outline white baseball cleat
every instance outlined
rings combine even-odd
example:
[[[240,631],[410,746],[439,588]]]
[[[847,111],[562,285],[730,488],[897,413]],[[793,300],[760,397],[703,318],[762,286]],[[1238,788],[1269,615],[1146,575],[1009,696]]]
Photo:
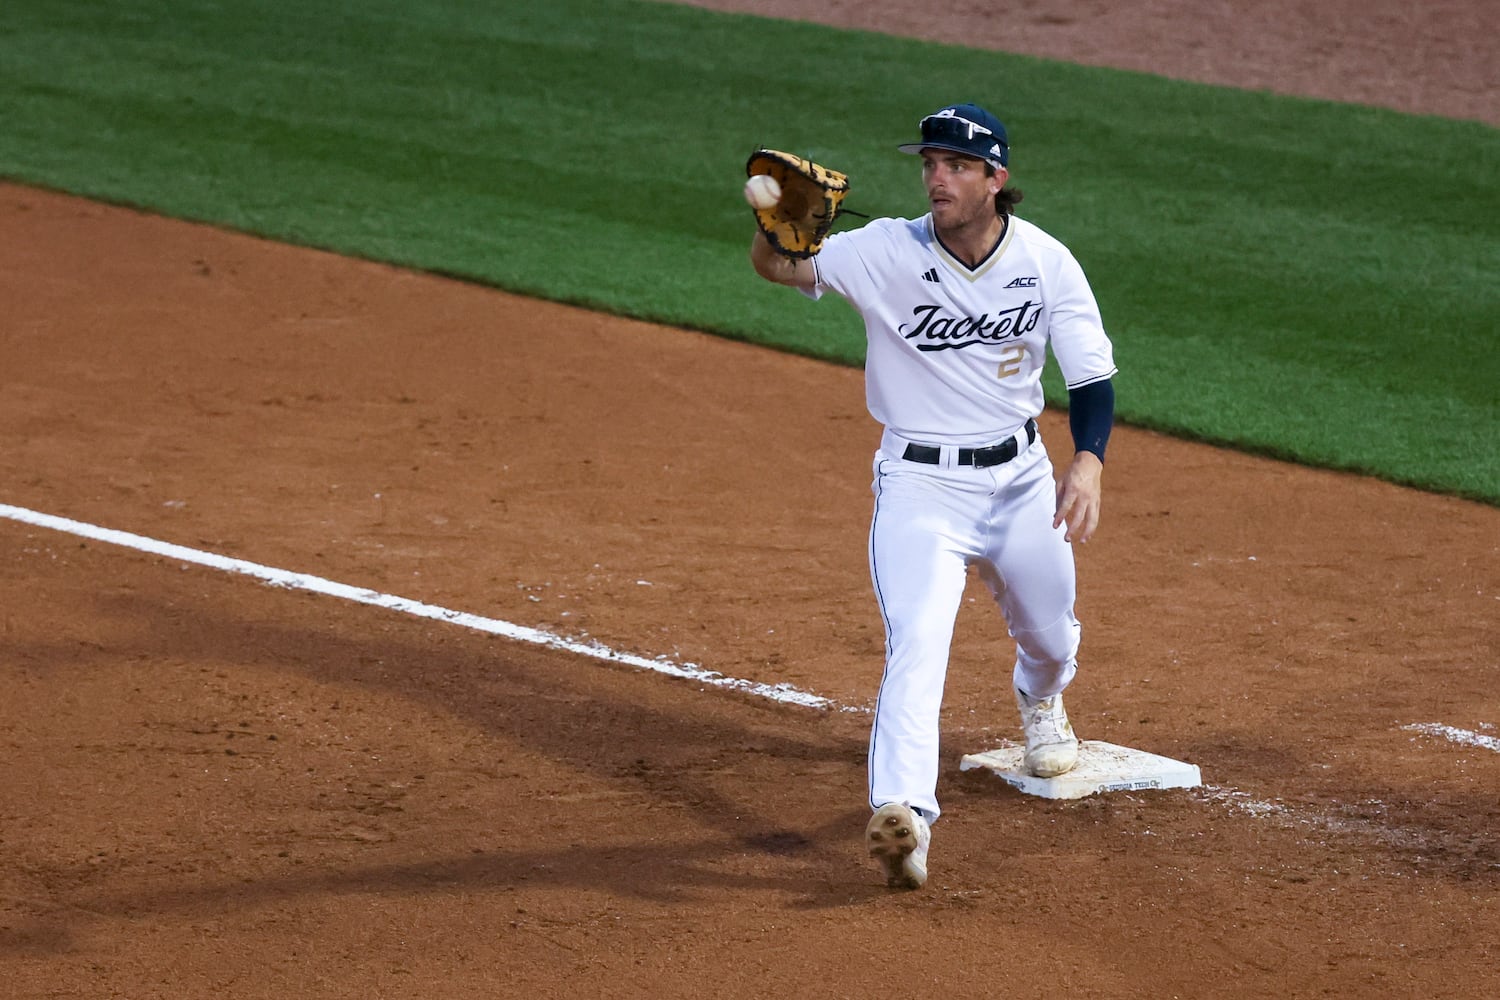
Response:
[[[1079,742],[1068,720],[1060,693],[1045,699],[1034,699],[1016,688],[1016,694],[1025,740],[1024,765],[1033,776],[1045,778],[1055,777],[1071,770],[1077,763]]]
[[[876,810],[866,828],[866,841],[869,852],[885,870],[889,888],[921,889],[927,879],[927,859],[931,836],[930,825],[920,814],[905,804],[889,803]]]

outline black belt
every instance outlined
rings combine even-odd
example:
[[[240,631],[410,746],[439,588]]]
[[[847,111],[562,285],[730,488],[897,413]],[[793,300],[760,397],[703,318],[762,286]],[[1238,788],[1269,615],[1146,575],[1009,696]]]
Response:
[[[981,448],[958,448],[957,465],[985,468],[1001,465],[1015,458],[1020,451],[1016,438],[1012,437],[997,445]],[[941,463],[941,447],[909,443],[902,456],[905,460],[923,464],[936,465]],[[1034,419],[1028,419],[1025,426],[1028,447],[1036,440],[1037,426]]]

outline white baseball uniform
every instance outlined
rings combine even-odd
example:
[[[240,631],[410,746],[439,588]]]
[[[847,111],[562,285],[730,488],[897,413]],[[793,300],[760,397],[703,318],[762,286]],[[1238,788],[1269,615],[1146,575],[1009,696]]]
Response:
[[[863,318],[867,332],[866,389],[868,411],[886,427],[873,464],[875,505],[869,540],[870,573],[887,632],[886,662],[870,741],[869,780],[871,806],[904,801],[936,818],[940,710],[953,629],[970,564],[976,567],[996,599],[1017,645],[1012,683],[1035,698],[1061,693],[1075,674],[1080,627],[1075,615],[1074,559],[1063,528],[1052,528],[1056,497],[1052,469],[1033,421],[1045,406],[1041,377],[1049,343],[1070,390],[1111,378],[1116,373],[1111,346],[1083,270],[1065,246],[1035,226],[1012,215],[997,249],[972,269],[947,252],[934,234],[930,215],[917,219],[877,219],[857,230],[831,235],[816,258],[815,300],[827,289],[844,296]],[[972,463],[971,450],[997,446],[1016,457],[987,467]]]

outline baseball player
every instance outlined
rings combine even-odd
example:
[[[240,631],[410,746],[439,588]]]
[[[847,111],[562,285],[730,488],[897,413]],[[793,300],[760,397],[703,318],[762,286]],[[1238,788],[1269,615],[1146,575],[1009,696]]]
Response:
[[[830,290],[844,297],[863,318],[867,334],[866,395],[870,414],[885,427],[873,464],[874,509],[869,537],[869,569],[886,632],[886,659],[868,748],[869,801],[874,812],[866,830],[866,845],[893,887],[919,888],[926,882],[931,823],[938,818],[939,716],[953,630],[970,565],[976,568],[1004,615],[1017,650],[1012,679],[1025,739],[1025,767],[1036,776],[1058,776],[1075,766],[1079,747],[1061,696],[1074,677],[1080,640],[1072,542],[1086,542],[1098,526],[1104,453],[1114,419],[1113,354],[1093,293],[1078,262],[1061,242],[1012,213],[1022,194],[1009,187],[1007,130],[995,116],[973,103],[943,108],[920,121],[920,140],[897,148],[919,157],[930,212],[915,220],[883,218],[829,237],[813,257],[783,256],[757,231],[751,250],[752,266],[765,279],[799,289],[814,301]],[[1040,377],[1049,344],[1067,384],[1073,453],[1057,480],[1035,420],[1045,405]]]

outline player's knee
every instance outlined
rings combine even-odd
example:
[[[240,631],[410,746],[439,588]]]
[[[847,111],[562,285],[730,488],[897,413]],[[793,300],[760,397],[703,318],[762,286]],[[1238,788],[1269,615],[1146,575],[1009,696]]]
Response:
[[[1049,626],[1035,630],[1013,630],[1012,634],[1017,643],[1019,659],[1028,672],[1048,673],[1065,671],[1075,662],[1081,641],[1081,625],[1073,614],[1067,614]]]

